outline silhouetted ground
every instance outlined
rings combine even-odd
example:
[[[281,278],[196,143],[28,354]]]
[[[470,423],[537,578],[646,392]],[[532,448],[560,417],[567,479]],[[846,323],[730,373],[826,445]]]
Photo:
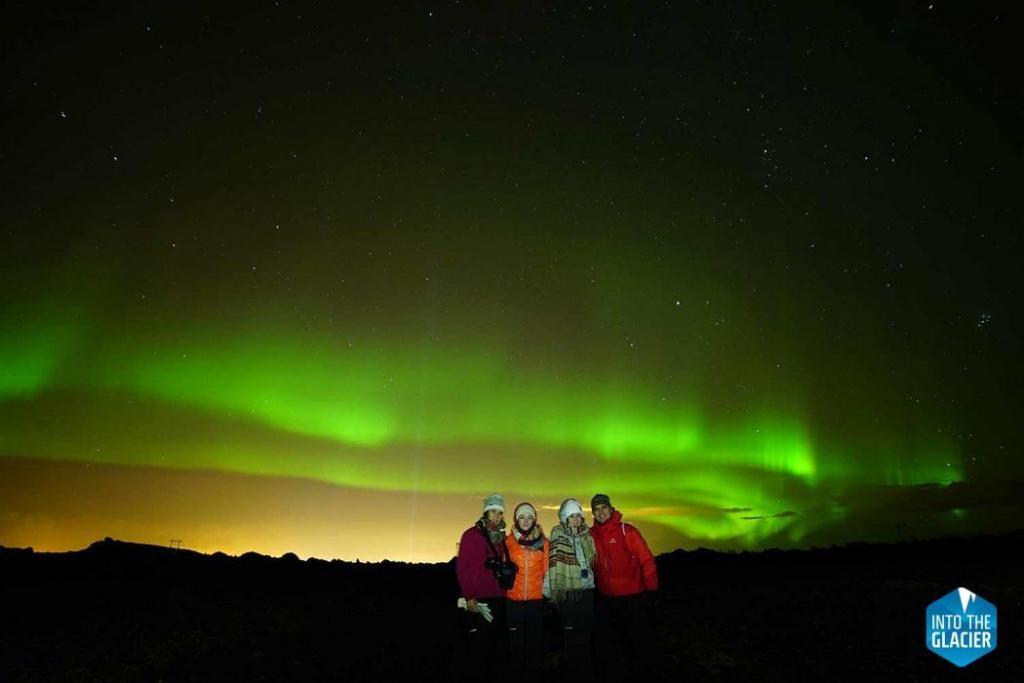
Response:
[[[354,563],[247,554],[237,558],[106,540],[76,553],[44,553],[0,548],[0,680],[152,681],[203,680],[445,680],[456,645],[454,571],[450,564]],[[652,619],[665,665],[664,680],[870,680],[874,681],[1019,680],[1024,667],[1021,624],[1024,572],[1018,557],[1024,531],[1002,536],[882,545],[856,545],[826,549],[729,554],[702,550],[667,554],[657,558],[664,588],[652,605]],[[924,612],[926,605],[962,584],[998,606],[998,650],[960,670],[924,648]],[[557,680],[557,625],[552,618],[545,658],[548,679]]]

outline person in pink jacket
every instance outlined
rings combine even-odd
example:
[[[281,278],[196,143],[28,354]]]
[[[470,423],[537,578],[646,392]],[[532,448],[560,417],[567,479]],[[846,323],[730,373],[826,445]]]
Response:
[[[458,677],[472,680],[500,678],[504,674],[507,658],[507,640],[505,606],[505,590],[500,585],[494,569],[496,563],[509,560],[505,543],[504,500],[499,494],[492,494],[484,500],[482,515],[477,522],[463,533],[458,548],[456,571],[460,592],[460,624],[465,640],[468,662],[453,662]]]

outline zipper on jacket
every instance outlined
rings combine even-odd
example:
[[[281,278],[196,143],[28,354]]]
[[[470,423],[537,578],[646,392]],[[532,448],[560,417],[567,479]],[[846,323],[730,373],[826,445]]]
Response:
[[[529,579],[528,577],[530,561],[529,556],[529,550],[524,548],[524,557],[525,573],[523,589],[523,598],[524,602],[527,598],[528,584]]]

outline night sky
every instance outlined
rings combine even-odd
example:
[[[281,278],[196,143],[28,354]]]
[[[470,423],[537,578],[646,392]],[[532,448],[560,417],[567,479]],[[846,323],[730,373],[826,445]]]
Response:
[[[5,2],[0,259],[0,544],[74,550],[105,536],[199,549],[365,559],[446,560],[492,490],[537,504],[547,529],[561,500],[606,492],[660,552],[679,547],[764,548],[989,533],[1021,527],[1024,471],[1019,438],[1022,107],[1019,73],[1011,66],[1022,24],[1012,3],[607,3],[401,3],[400,8],[346,9],[343,3],[78,3],[64,10]]]

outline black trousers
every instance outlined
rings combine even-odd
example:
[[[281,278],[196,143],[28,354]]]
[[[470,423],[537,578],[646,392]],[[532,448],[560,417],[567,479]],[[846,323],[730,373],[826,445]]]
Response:
[[[593,675],[593,667],[591,641],[594,618],[594,590],[582,591],[582,598],[578,601],[565,601],[554,603],[561,621],[564,644],[562,659],[563,672],[572,676],[574,680],[590,681]]]
[[[659,670],[653,638],[653,633],[645,607],[645,600],[643,594],[618,597],[598,596],[595,611],[596,646],[599,666],[604,672],[606,681],[624,680],[628,672],[631,677],[639,673],[647,673]]]
[[[510,669],[514,675],[522,673],[537,673],[541,670],[543,653],[543,627],[545,608],[543,600],[532,600],[526,601],[506,600],[506,610],[510,648]]]
[[[481,598],[479,602],[486,603],[490,609],[494,618],[488,623],[481,614],[459,609],[460,644],[461,649],[452,660],[452,679],[477,683],[482,680],[500,681],[505,679],[508,663],[508,636],[506,628],[505,598]]]

